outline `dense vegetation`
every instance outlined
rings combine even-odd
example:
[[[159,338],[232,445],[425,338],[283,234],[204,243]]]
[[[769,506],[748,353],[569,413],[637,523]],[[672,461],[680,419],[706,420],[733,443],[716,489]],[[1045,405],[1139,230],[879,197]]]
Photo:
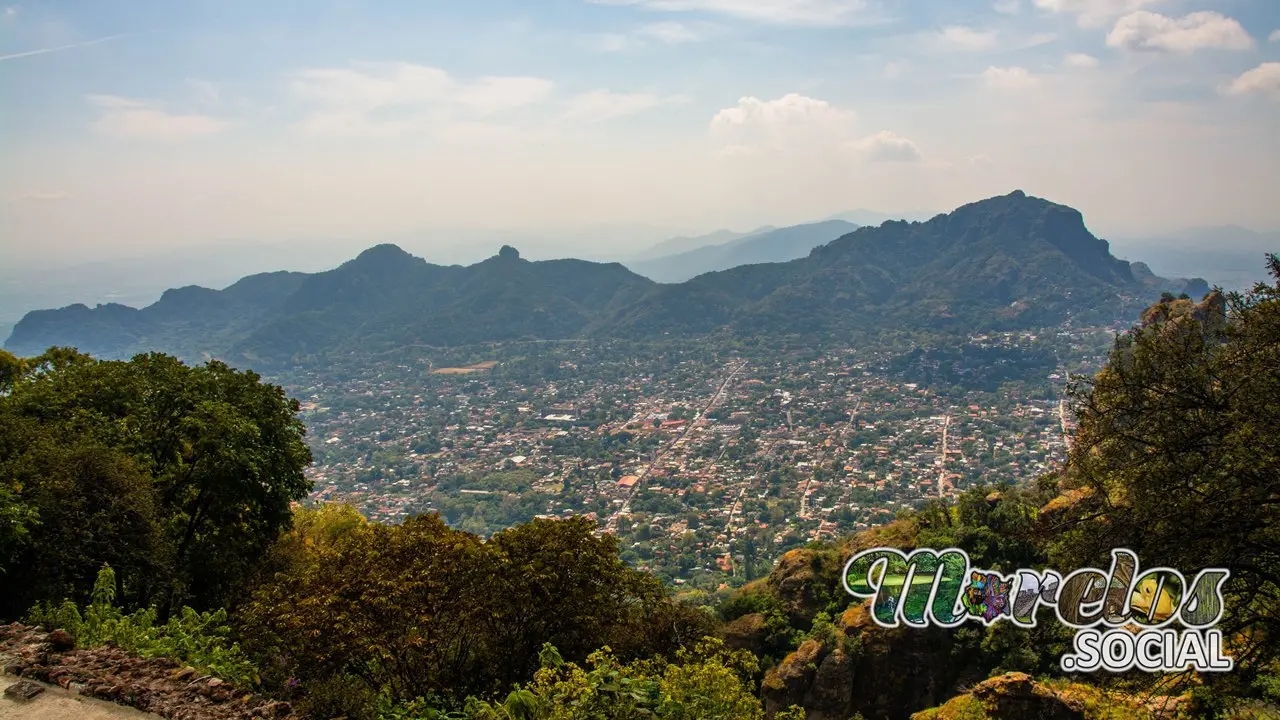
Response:
[[[161,354],[108,363],[59,348],[27,360],[0,353],[0,616],[68,627],[82,645],[110,640],[142,654],[170,654],[297,702],[317,717],[523,719],[824,717],[906,717],[1006,670],[1093,684],[1091,717],[1143,717],[1129,696],[1190,693],[1189,711],[1209,718],[1263,712],[1280,702],[1280,513],[1280,260],[1270,259],[1276,282],[1243,296],[1210,295],[1202,304],[1169,296],[1147,311],[1140,326],[1117,340],[1106,370],[1074,390],[1080,427],[1067,467],[1026,488],[1001,485],[969,489],[954,505],[934,504],[838,543],[793,549],[764,577],[725,602],[714,618],[671,597],[658,581],[625,565],[612,537],[596,537],[586,520],[534,521],[482,539],[426,514],[396,526],[373,525],[345,507],[290,508],[309,491],[301,471],[309,461],[295,402],[259,378],[215,362],[192,368]],[[850,554],[874,546],[965,548],[979,565],[1004,572],[1020,567],[1097,565],[1114,545],[1134,548],[1147,566],[1230,568],[1224,629],[1238,669],[1230,674],[1062,678],[1056,662],[1071,636],[1059,623],[921,630],[880,628],[840,588],[839,571]]]

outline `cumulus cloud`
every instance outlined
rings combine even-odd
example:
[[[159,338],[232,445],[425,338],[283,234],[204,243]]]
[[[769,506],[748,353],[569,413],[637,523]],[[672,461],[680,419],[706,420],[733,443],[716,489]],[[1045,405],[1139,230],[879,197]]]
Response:
[[[1269,42],[1280,42],[1280,29],[1277,29],[1270,34],[1269,38]]]
[[[1065,66],[1080,69],[1089,69],[1096,68],[1099,64],[1098,59],[1090,55],[1082,53],[1071,53],[1066,55],[1063,62]]]
[[[684,96],[662,96],[646,93],[617,93],[604,90],[597,90],[577,96],[571,101],[569,109],[564,113],[564,119],[577,122],[591,123],[600,122],[637,114],[662,106],[687,103],[689,99]]]
[[[404,62],[358,63],[349,68],[311,68],[298,72],[291,86],[296,98],[314,108],[301,125],[303,131],[313,135],[384,133],[412,130],[429,123],[465,122],[478,117],[490,116],[530,106],[547,98],[555,87],[551,81],[535,77],[511,76],[490,76],[467,81],[457,80],[443,69]]]
[[[1166,0],[1034,0],[1037,7],[1050,12],[1076,15],[1078,23],[1083,27],[1098,27],[1118,17],[1141,9],[1148,6],[1158,5]]]
[[[1023,90],[1033,88],[1039,85],[1039,79],[1024,68],[1016,66],[1005,68],[990,66],[983,72],[982,77],[987,87],[1000,90]]]
[[[910,162],[921,160],[921,153],[914,141],[886,129],[863,138],[856,130],[856,113],[821,100],[793,92],[775,100],[765,101],[752,97],[743,97],[735,107],[722,109],[713,118],[710,125],[711,133],[721,144],[723,154],[737,157],[756,156],[780,152],[792,157],[809,153],[825,156],[839,149],[862,160],[880,162]]]
[[[98,109],[101,115],[91,123],[91,129],[99,134],[122,139],[149,140],[174,142],[220,133],[230,128],[230,123],[220,119],[204,115],[171,113],[163,109],[158,103],[109,95],[90,95],[87,100]]]
[[[921,154],[916,144],[909,139],[889,131],[881,131],[875,134],[848,144],[850,148],[860,155],[869,160],[881,162],[913,162],[921,159]]]
[[[1246,50],[1254,47],[1254,40],[1236,20],[1212,11],[1193,12],[1178,19],[1147,11],[1138,11],[1120,18],[1107,38],[1108,46],[1133,51],[1188,53],[1203,49]]]
[[[710,125],[712,132],[726,148],[737,148],[733,152],[739,154],[750,148],[760,151],[770,151],[806,147],[829,148],[852,137],[855,113],[835,107],[825,101],[793,93],[774,100],[764,101],[754,97],[745,97],[739,100],[737,106],[720,110],[713,118]]]
[[[1266,62],[1244,73],[1230,83],[1226,88],[1226,92],[1233,95],[1262,94],[1280,100],[1280,62]]]
[[[852,26],[880,23],[886,18],[879,3],[874,0],[589,0],[597,4],[638,7],[649,10],[671,12],[702,12],[715,13],[768,24],[817,27]]]

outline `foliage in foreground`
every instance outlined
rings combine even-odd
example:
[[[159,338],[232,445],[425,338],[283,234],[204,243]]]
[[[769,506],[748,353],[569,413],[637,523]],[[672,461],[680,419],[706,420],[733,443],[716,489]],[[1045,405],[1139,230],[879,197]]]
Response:
[[[157,610],[150,608],[126,615],[115,603],[116,574],[108,565],[99,572],[94,588],[92,602],[82,610],[69,600],[59,605],[43,604],[35,606],[28,615],[28,622],[51,629],[64,629],[74,637],[78,647],[90,648],[112,643],[123,650],[144,657],[162,657],[186,662],[197,669],[217,676],[247,689],[258,683],[256,667],[232,640],[225,610],[200,613],[186,606],[163,624],[157,625]]]
[[[584,666],[565,662],[553,646],[547,644],[540,654],[542,665],[531,684],[517,688],[500,704],[471,699],[463,711],[444,712],[431,709],[423,700],[382,710],[379,720],[762,720],[766,715],[754,692],[754,677],[759,669],[756,659],[748,652],[727,649],[720,640],[706,639],[693,649],[683,649],[675,654],[675,661],[649,660],[623,663],[606,647],[589,655]],[[774,715],[775,720],[804,720],[804,710],[794,707]]]
[[[20,360],[0,350],[0,571],[6,582],[0,597],[0,619],[13,619],[37,602],[88,601],[99,567],[108,562],[118,575],[117,597],[125,608],[159,607],[162,616],[186,603],[203,610],[225,606],[236,599],[264,553],[291,521],[290,503],[306,496],[311,487],[303,472],[311,460],[296,402],[252,372],[241,372],[215,360],[194,368],[162,354],[140,355],[127,362],[100,361],[71,349],[53,348],[39,357]]]
[[[314,712],[361,717],[379,693],[398,701],[434,695],[458,706],[469,696],[492,697],[533,678],[544,643],[554,644],[569,660],[580,662],[605,645],[627,660],[671,653],[715,630],[708,614],[674,603],[654,577],[627,567],[619,558],[614,536],[595,537],[589,520],[537,521],[505,530],[487,541],[449,527],[436,515],[420,516],[395,526],[366,523],[349,507],[300,510],[295,530],[285,535],[268,561],[279,569],[238,613],[245,642],[262,662],[271,686],[298,679],[316,704]]]

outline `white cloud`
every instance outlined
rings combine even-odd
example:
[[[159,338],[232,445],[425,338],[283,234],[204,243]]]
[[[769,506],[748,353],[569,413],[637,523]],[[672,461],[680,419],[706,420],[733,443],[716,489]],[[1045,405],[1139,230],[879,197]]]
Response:
[[[1269,38],[1269,42],[1280,42],[1280,29],[1277,29],[1270,34]]]
[[[702,33],[685,24],[677,22],[660,22],[650,24],[640,28],[636,33],[641,37],[667,44],[679,44],[699,41],[705,37]]]
[[[4,8],[3,15],[6,18],[11,18],[17,16],[19,10],[19,6],[8,6]]]
[[[457,86],[451,99],[458,104],[474,112],[485,115],[508,111],[534,104],[547,97],[555,87],[551,81],[534,77],[484,77],[471,83]]]
[[[912,162],[921,160],[921,152],[913,141],[887,129],[861,138],[855,125],[856,113],[795,92],[774,100],[765,101],[752,97],[743,97],[735,107],[721,109],[710,122],[711,135],[721,144],[721,154],[734,157],[757,157],[771,154],[793,161],[803,157],[830,158],[838,150],[865,161],[884,162]]]
[[[46,202],[66,200],[71,197],[67,191],[63,190],[55,190],[51,191],[31,191],[20,193],[9,198],[9,202]]]
[[[827,152],[840,144],[855,138],[853,123],[856,115],[853,111],[838,108],[825,101],[792,92],[776,100],[764,101],[754,97],[743,97],[735,107],[720,110],[711,120],[710,127],[712,133],[728,154],[739,154],[786,151],[796,153],[807,150]]]
[[[1246,50],[1254,47],[1254,40],[1235,19],[1210,11],[1194,12],[1180,18],[1173,18],[1147,11],[1138,11],[1120,18],[1107,38],[1108,46],[1134,51],[1149,51],[1179,53],[1189,53],[1202,49]]]
[[[1113,19],[1149,6],[1160,4],[1166,0],[1034,0],[1036,7],[1051,12],[1073,14],[1077,16],[1078,23],[1083,27],[1095,27],[1103,25]]]
[[[912,162],[921,160],[921,154],[916,144],[911,140],[890,131],[881,131],[875,134],[848,144],[850,148],[866,159],[881,162]]]
[[[962,50],[978,50],[989,49],[995,46],[998,30],[980,31],[964,26],[951,26],[944,29],[937,34],[937,40],[945,47]]]
[[[1065,66],[1080,69],[1090,69],[1095,68],[1100,64],[1098,59],[1090,55],[1082,53],[1071,53],[1066,55],[1063,62]]]
[[[878,3],[871,0],[589,0],[597,4],[637,7],[655,11],[678,12],[710,12],[763,23],[783,25],[821,27],[868,25],[884,21],[885,17]]]
[[[655,43],[670,45],[685,44],[704,40],[715,26],[705,23],[693,25],[676,22],[658,22],[642,26],[629,33],[602,33],[587,35],[584,40],[587,47],[596,52],[613,53],[640,49]]]
[[[1019,13],[1021,9],[1021,0],[996,0],[992,6],[995,11],[1002,14],[1011,15]]]
[[[978,167],[989,167],[994,164],[992,158],[985,154],[977,154],[971,155],[965,158],[965,163],[971,166]]]
[[[991,66],[984,71],[982,76],[987,87],[1002,90],[1023,90],[1033,88],[1039,85],[1040,80],[1024,68],[1016,66],[1005,68]]]
[[[109,95],[91,95],[86,99],[100,110],[100,116],[91,123],[91,129],[100,134],[116,138],[163,141],[179,141],[223,132],[231,127],[230,123],[213,117],[195,114],[174,114],[163,109],[158,103]]]
[[[643,43],[632,37],[617,33],[602,33],[585,36],[585,44],[591,51],[606,53],[623,52],[643,45]]]
[[[1233,95],[1258,94],[1264,94],[1280,100],[1280,62],[1266,62],[1244,73],[1230,83],[1226,88],[1226,92]]]
[[[688,98],[681,96],[672,96],[664,97],[647,93],[617,93],[604,90],[597,90],[580,95],[573,99],[563,117],[570,121],[592,123],[605,121],[636,114],[665,105],[688,103]]]
[[[535,104],[547,98],[555,88],[552,82],[537,77],[494,76],[459,82],[443,69],[403,62],[356,63],[352,68],[312,68],[299,72],[291,85],[295,96],[305,103],[314,106],[314,110],[301,124],[302,131],[314,135],[351,134],[383,134],[419,129],[428,124],[441,125],[507,112]]]

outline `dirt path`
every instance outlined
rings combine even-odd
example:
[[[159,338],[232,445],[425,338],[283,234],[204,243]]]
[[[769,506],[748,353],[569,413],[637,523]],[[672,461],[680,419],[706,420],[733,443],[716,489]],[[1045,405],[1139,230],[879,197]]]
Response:
[[[21,679],[0,675],[0,720],[159,720],[160,716],[105,701],[84,697],[59,687],[42,684],[46,691],[27,701],[21,701],[3,697],[3,690]]]
[[[6,688],[22,679],[41,683],[46,690],[25,703],[0,696],[0,720],[15,718],[36,718],[43,720],[154,720],[158,717],[173,720],[279,720],[295,717],[291,705],[252,693],[172,660],[132,656],[116,647],[74,648],[72,638],[60,630],[48,633],[38,628],[16,624],[0,626],[0,678]]]

